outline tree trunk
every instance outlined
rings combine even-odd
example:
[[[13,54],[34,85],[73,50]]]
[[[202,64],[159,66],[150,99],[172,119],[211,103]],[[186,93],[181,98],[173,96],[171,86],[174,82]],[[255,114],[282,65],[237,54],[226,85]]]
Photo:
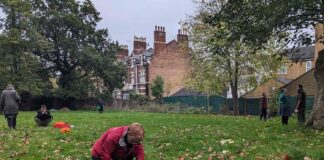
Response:
[[[235,115],[239,115],[238,106],[238,100],[237,87],[238,86],[234,85],[233,84],[231,81],[230,85],[232,97],[233,103],[233,114]]]
[[[237,86],[235,86],[231,89],[234,89],[232,91],[233,105],[233,109],[234,115],[239,115],[239,111],[238,98],[237,90]],[[233,91],[234,90],[236,91]]]
[[[305,124],[307,126],[314,127],[312,128],[319,129],[324,129],[324,49],[318,53],[318,56],[315,67],[315,74],[314,74],[317,86],[317,92],[315,97],[314,104],[310,117],[307,120]]]

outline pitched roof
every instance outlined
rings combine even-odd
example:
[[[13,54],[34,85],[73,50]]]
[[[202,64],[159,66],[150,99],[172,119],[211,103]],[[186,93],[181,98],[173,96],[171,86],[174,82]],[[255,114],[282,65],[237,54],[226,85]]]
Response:
[[[288,92],[286,93],[289,95],[296,95],[297,91],[297,85],[301,84],[302,86],[303,84],[303,88],[307,95],[312,95],[313,97],[316,93],[316,81],[314,75],[315,68],[312,68],[312,69],[305,73],[293,80],[289,83],[279,88],[286,88]]]
[[[313,46],[309,46],[305,47],[301,47],[297,48],[286,49],[284,52],[289,60],[296,61],[306,61],[314,58],[315,51],[315,47]]]
[[[144,55],[147,57],[151,57],[154,53],[154,51],[151,47],[150,49],[144,52]]]
[[[181,88],[183,89],[181,89],[172,95],[170,96],[206,96],[207,94],[200,92],[189,89]]]
[[[291,82],[292,80],[291,79],[287,79],[283,77],[280,77],[276,78],[276,80],[277,81],[285,85]]]

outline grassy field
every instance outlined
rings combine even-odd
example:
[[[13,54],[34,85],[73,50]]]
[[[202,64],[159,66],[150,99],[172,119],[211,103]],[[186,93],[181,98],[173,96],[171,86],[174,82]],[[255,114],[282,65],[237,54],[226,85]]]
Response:
[[[306,158],[315,159],[324,159],[324,131],[316,131],[311,129],[307,129],[297,126],[295,118],[290,119],[289,126],[281,126],[279,117],[273,118],[266,122],[261,121],[256,117],[240,117],[213,115],[185,114],[167,114],[135,112],[105,112],[102,114],[92,111],[76,112],[54,112],[54,121],[66,121],[75,126],[69,134],[60,134],[58,129],[51,127],[44,128],[36,127],[33,117],[35,116],[35,112],[20,112],[17,121],[18,121],[17,130],[11,130],[7,129],[6,122],[3,116],[0,120],[0,160],[6,160],[10,159],[31,160],[55,159],[59,160],[90,159],[90,152],[92,144],[99,138],[102,133],[112,126],[127,125],[133,122],[139,122],[144,125],[146,134],[144,143],[146,156],[146,160],[175,160],[182,156],[187,160],[194,159],[198,159],[207,160],[208,158],[217,159],[281,159],[285,154],[289,155],[292,159],[302,159]]]

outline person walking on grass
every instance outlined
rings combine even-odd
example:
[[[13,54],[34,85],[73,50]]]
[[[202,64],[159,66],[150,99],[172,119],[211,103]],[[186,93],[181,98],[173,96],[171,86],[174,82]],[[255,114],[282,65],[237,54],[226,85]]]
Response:
[[[49,111],[47,109],[46,105],[41,105],[41,107],[34,119],[38,126],[42,126],[44,127],[48,126],[51,121],[52,121],[53,117]]]
[[[305,121],[305,116],[306,100],[306,94],[303,89],[303,86],[302,85],[298,85],[298,89],[297,102],[295,109],[295,111],[297,114],[297,119],[299,124],[302,125]]]
[[[280,95],[279,96],[279,115],[283,116],[282,117],[282,124],[284,125],[288,125],[289,116],[291,115],[288,101],[286,94],[287,91],[284,87],[281,91]]]
[[[261,121],[263,117],[264,121],[266,121],[267,117],[267,98],[265,94],[266,93],[262,93],[262,95],[260,99],[260,109],[261,113],[260,115],[260,119]]]
[[[0,110],[1,114],[5,114],[4,115],[7,120],[8,127],[11,129],[16,129],[16,118],[18,114],[19,107],[18,103],[20,102],[20,97],[14,88],[13,85],[9,84],[8,84],[5,90],[1,93],[0,102],[1,109]]]
[[[92,160],[132,160],[136,157],[136,160],[144,160],[144,149],[141,143],[144,138],[144,129],[142,125],[138,123],[133,123],[132,125],[126,126],[114,127],[107,130],[94,144],[91,152],[92,156]]]

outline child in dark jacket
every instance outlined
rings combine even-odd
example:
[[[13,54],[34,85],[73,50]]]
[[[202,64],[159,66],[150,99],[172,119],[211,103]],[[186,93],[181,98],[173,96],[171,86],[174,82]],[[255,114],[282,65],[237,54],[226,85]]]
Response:
[[[47,109],[46,105],[41,105],[41,109],[38,111],[36,117],[35,115],[35,120],[38,126],[42,126],[44,127],[48,126],[51,121],[52,121],[53,117]]]

